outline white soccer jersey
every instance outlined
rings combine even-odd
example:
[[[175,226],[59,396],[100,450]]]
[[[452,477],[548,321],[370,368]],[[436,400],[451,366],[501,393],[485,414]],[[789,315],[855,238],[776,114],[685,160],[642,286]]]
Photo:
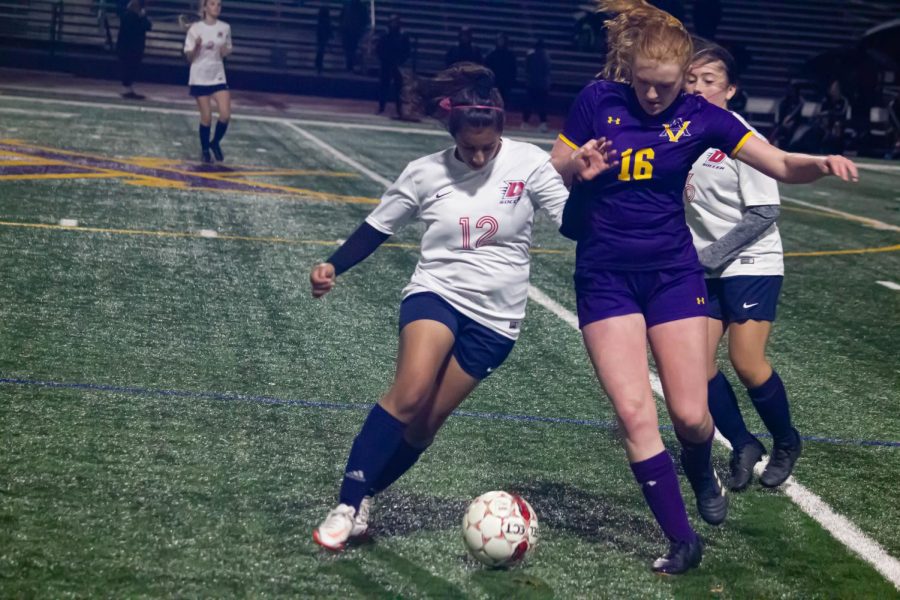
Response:
[[[721,150],[710,148],[694,164],[685,185],[686,219],[692,233],[695,248],[699,251],[727,234],[742,218],[748,207],[781,204],[776,181],[740,161],[733,160]],[[728,277],[742,275],[783,275],[783,250],[777,224],[773,223],[757,240],[741,251],[737,258],[718,273],[707,274],[707,277]],[[752,129],[740,115],[732,114]]]
[[[379,205],[365,221],[383,233],[392,235],[413,217],[418,217],[425,225],[421,246],[421,256],[410,283],[403,291],[404,298],[414,293],[429,291],[436,293],[466,316],[508,338],[516,339],[525,312],[528,290],[532,228],[536,208],[545,209],[557,225],[561,224],[562,212],[569,193],[545,152],[534,145],[503,138],[499,154],[482,170],[473,170],[455,156],[455,147],[412,161],[383,196]]]
[[[232,49],[231,31],[230,26],[223,21],[217,20],[215,24],[209,25],[202,21],[194,23],[187,32],[184,48],[185,54],[193,51],[198,39],[201,40],[201,50],[190,66],[190,72],[189,85],[198,85],[205,86],[225,84],[226,80],[224,65],[221,53],[222,47]]]

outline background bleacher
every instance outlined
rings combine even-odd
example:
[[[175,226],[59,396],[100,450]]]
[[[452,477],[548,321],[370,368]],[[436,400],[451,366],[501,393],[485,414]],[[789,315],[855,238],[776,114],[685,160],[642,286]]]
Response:
[[[376,63],[365,56],[359,73],[345,74],[337,29],[341,0],[225,0],[222,17],[232,25],[236,52],[229,59],[229,78],[238,86],[319,93],[325,88],[338,94],[367,96],[373,94]],[[476,42],[487,54],[497,33],[506,32],[520,59],[520,73],[525,52],[539,35],[545,38],[554,63],[554,91],[558,99],[567,99],[599,70],[602,53],[576,51],[573,43],[575,19],[592,3],[575,0],[377,0],[376,15],[379,31],[390,14],[399,14],[415,45],[414,68],[428,75],[442,67],[445,50],[455,42],[460,25],[472,26]],[[753,60],[743,79],[750,96],[772,98],[779,96],[789,78],[803,76],[803,63],[823,51],[855,41],[867,28],[900,15],[900,1],[867,2],[836,0],[723,0],[723,18],[717,38],[745,46]],[[117,70],[98,11],[106,4],[113,41],[118,27],[112,0],[0,0],[0,63],[9,66],[33,66],[115,78]],[[155,27],[148,37],[145,77],[180,82],[185,80],[188,72],[181,54],[184,32],[177,22],[178,15],[191,14],[196,2],[185,0],[148,0],[148,13]],[[324,78],[314,77],[316,13],[322,4],[331,7],[335,32],[326,58]],[[691,26],[692,1],[685,1],[686,25]],[[756,104],[761,109],[772,103]]]

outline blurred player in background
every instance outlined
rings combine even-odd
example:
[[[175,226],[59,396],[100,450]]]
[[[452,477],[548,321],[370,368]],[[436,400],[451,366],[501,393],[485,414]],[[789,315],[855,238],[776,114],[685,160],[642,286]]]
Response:
[[[378,207],[327,261],[313,268],[310,278],[314,297],[322,297],[334,287],[336,277],[362,260],[409,221],[417,217],[425,224],[419,262],[409,285],[404,289],[399,318],[400,339],[394,383],[370,412],[350,451],[337,506],[313,532],[315,541],[327,549],[341,550],[349,539],[368,530],[369,497],[385,489],[416,463],[448,416],[489,375],[505,361],[519,334],[527,300],[532,229],[536,210],[543,209],[559,224],[568,191],[546,152],[535,146],[502,137],[505,120],[503,102],[489,69],[464,62],[437,76],[438,90],[428,94],[446,115],[447,126],[456,146],[411,162],[384,195]],[[589,140],[580,150],[576,171],[587,180],[609,166],[605,143]]]
[[[231,115],[231,105],[230,92],[227,84],[223,59],[232,52],[231,28],[228,24],[218,18],[221,12],[221,0],[202,0],[201,9],[201,20],[192,24],[188,30],[183,52],[190,63],[190,95],[195,98],[200,112],[199,136],[201,145],[201,158],[204,163],[212,163],[211,151],[217,161],[223,161],[224,157],[220,144],[226,133]],[[218,118],[213,138],[210,141],[210,134],[212,114],[212,101],[215,101],[218,111]]]
[[[707,295],[703,274],[685,218],[682,195],[685,180],[694,161],[711,147],[719,148],[775,178],[794,183],[810,182],[829,174],[856,179],[856,166],[842,156],[816,157],[784,153],[755,137],[745,124],[730,113],[683,91],[685,75],[694,53],[691,36],[677,19],[641,0],[611,0],[599,2],[601,11],[618,15],[607,23],[609,46],[603,80],[590,83],[576,99],[551,156],[567,183],[573,180],[572,151],[592,138],[607,137],[620,157],[621,167],[599,175],[593,182],[577,183],[567,206],[562,231],[577,239],[575,282],[578,316],[586,348],[599,378],[616,411],[632,471],[653,514],[671,543],[668,553],[653,563],[653,571],[674,574],[698,566],[702,558],[703,543],[688,520],[674,465],[662,441],[649,378],[647,342],[654,354],[669,414],[680,443],[682,465],[695,494],[701,518],[714,525],[723,522],[727,513],[727,498],[710,461],[714,428],[707,404]]]
[[[763,444],[749,432],[743,420],[733,388],[716,363],[716,349],[727,330],[729,358],[760,416],[773,437],[773,453],[759,482],[772,488],[786,481],[801,451],[801,437],[792,425],[787,396],[783,383],[766,358],[765,350],[774,317],[784,275],[782,243],[776,222],[779,215],[780,198],[776,181],[745,164],[731,159],[720,150],[710,147],[694,164],[685,186],[686,216],[701,263],[706,272],[709,311],[708,402],[716,426],[733,446],[729,487],[736,491],[745,489],[752,479],[753,468],[765,452]],[[736,90],[735,63],[730,54],[718,45],[710,44],[696,54],[687,77],[686,92],[700,95],[712,104],[724,109]],[[740,116],[732,113],[749,128]]]

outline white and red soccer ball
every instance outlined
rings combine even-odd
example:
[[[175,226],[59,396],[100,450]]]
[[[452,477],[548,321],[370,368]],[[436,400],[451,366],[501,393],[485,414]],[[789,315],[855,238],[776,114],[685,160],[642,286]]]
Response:
[[[480,496],[471,502],[463,518],[462,526],[465,545],[474,558],[491,567],[508,567],[519,563],[532,553],[538,541],[538,520],[533,508],[520,496],[501,491],[491,491]]]

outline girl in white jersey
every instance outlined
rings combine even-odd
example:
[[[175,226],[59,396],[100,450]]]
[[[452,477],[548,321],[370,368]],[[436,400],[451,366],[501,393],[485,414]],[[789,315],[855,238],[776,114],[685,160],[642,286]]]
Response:
[[[343,548],[348,539],[368,530],[369,497],[387,487],[414,465],[445,420],[477,385],[504,361],[517,338],[525,312],[529,275],[529,251],[535,210],[544,208],[559,226],[568,191],[546,152],[535,146],[501,137],[505,120],[502,100],[489,69],[464,63],[438,75],[437,80],[449,85],[439,106],[447,113],[448,128],[456,146],[411,162],[383,196],[378,207],[328,261],[313,268],[310,278],[314,297],[321,297],[334,287],[335,277],[366,257],[405,224],[417,216],[426,226],[421,242],[421,255],[400,307],[400,339],[394,383],[369,414],[351,449],[337,505],[313,533],[316,543],[334,551]],[[589,180],[609,166],[605,140],[591,140],[581,148],[580,175]]]
[[[754,466],[766,451],[762,443],[749,432],[742,418],[733,388],[716,365],[716,349],[727,331],[729,358],[761,418],[773,437],[773,452],[759,482],[768,487],[780,486],[790,474],[801,451],[800,435],[792,425],[787,397],[783,383],[766,358],[765,349],[775,313],[784,273],[782,244],[776,222],[779,212],[780,199],[776,181],[745,164],[731,159],[719,149],[710,148],[694,164],[685,188],[686,216],[700,260],[706,271],[710,315],[708,321],[708,403],[716,426],[733,446],[729,487],[736,491],[745,489],[751,481]],[[686,82],[686,91],[700,95],[724,109],[735,92],[734,60],[726,50],[711,43],[695,55]]]
[[[223,59],[232,52],[231,30],[228,24],[218,19],[221,9],[221,0],[202,0],[201,9],[201,20],[190,26],[185,40],[184,53],[191,65],[189,83],[191,96],[195,97],[200,113],[199,135],[201,146],[201,157],[203,162],[208,163],[212,162],[211,150],[217,161],[223,161],[224,157],[220,144],[227,130],[231,114],[230,94],[226,79]],[[218,109],[218,117],[214,137],[210,140],[213,99]]]

